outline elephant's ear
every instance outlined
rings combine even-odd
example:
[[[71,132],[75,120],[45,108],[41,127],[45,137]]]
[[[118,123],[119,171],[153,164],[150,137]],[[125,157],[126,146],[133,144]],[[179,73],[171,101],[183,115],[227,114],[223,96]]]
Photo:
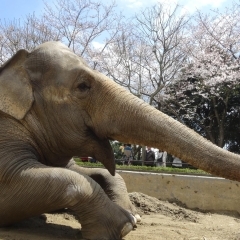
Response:
[[[19,50],[16,54],[3,65],[0,69],[0,111],[6,113],[19,120],[24,118],[24,117],[31,107],[33,100],[33,95],[32,88],[29,77],[25,68],[24,63],[29,53],[25,50]]]

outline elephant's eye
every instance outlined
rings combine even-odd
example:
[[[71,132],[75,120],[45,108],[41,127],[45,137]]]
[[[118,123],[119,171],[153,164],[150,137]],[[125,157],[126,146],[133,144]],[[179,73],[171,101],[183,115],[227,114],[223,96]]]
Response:
[[[90,85],[89,87],[86,83],[81,83],[78,85],[78,89],[82,92],[84,92],[90,89]]]

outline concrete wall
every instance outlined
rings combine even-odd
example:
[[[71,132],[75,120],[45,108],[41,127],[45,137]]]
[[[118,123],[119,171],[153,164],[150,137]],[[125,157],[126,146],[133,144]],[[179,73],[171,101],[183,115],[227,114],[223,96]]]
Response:
[[[162,200],[177,201],[186,204],[187,207],[193,209],[197,208],[202,210],[215,211],[236,211],[240,214],[240,183],[238,182],[227,180],[222,178],[201,176],[179,175],[156,173],[133,172],[117,170],[117,172],[122,176],[126,183],[128,192],[140,192],[157,198]]]

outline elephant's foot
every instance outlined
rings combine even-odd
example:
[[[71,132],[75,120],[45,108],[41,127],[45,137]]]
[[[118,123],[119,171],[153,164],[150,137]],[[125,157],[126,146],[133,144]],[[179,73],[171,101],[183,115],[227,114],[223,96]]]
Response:
[[[120,235],[120,238],[113,238],[116,239],[123,239],[121,238],[125,236],[133,229],[132,224],[128,223],[126,223],[123,228]],[[80,238],[83,240],[90,240],[94,239],[99,240],[107,240],[110,238],[103,238],[99,237],[95,238],[95,237],[91,235],[92,236],[88,236],[91,238],[82,238],[84,239]],[[85,237],[87,237],[86,235]]]
[[[120,238],[114,238],[114,240],[117,239],[121,239],[125,236],[133,229],[132,224],[128,223],[126,223],[121,232]],[[96,237],[96,238],[91,235],[92,236],[88,236],[91,238],[82,238],[84,239],[80,238],[83,240],[91,240],[93,239],[96,240],[94,239],[99,240],[108,240],[111,238],[106,238]]]
[[[116,222],[113,220],[106,225],[103,223],[97,224],[99,223],[93,223],[93,226],[89,227],[83,225],[81,231],[83,238],[89,240],[119,240],[126,236],[127,234],[133,230],[136,225],[136,221],[132,218],[131,222],[129,219],[127,220],[122,221],[116,225]]]
[[[123,209],[119,207],[115,204],[113,202],[109,202],[104,210],[105,214],[98,215],[95,211],[94,215],[86,221],[80,222],[82,227],[81,232],[84,239],[91,240],[120,240],[129,233],[133,229],[137,222],[136,218]]]
[[[139,214],[138,214],[136,209],[134,205],[131,202],[129,198],[124,198],[124,199],[120,197],[116,198],[112,201],[114,202],[121,207],[126,210],[135,218],[136,222],[137,223],[141,222],[141,218]]]
[[[117,172],[115,176],[113,176],[105,169],[93,168],[95,169],[88,168],[84,168],[80,167],[76,164],[74,160],[72,160],[67,167],[73,171],[78,172],[78,173],[87,175],[90,177],[99,184],[104,191],[107,195],[109,199],[110,199],[115,203],[127,211],[133,216],[136,218],[137,222],[141,222],[141,218],[137,212],[135,206],[131,203],[124,180],[123,179]]]

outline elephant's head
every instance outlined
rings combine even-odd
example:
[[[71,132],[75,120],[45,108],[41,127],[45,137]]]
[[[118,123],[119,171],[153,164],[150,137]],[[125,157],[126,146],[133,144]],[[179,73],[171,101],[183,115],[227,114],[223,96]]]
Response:
[[[217,175],[240,181],[240,157],[219,148],[214,145],[183,125],[147,104],[131,94],[126,90],[102,74],[89,68],[84,61],[59,42],[48,42],[41,45],[30,53],[24,50],[20,51],[7,62],[0,70],[0,109],[4,114],[26,126],[37,143],[43,157],[53,165],[61,165],[73,155],[86,155],[91,156],[102,162],[109,171],[114,175],[115,168],[114,157],[108,139],[114,139],[124,142],[152,146],[166,151],[197,167]]]

